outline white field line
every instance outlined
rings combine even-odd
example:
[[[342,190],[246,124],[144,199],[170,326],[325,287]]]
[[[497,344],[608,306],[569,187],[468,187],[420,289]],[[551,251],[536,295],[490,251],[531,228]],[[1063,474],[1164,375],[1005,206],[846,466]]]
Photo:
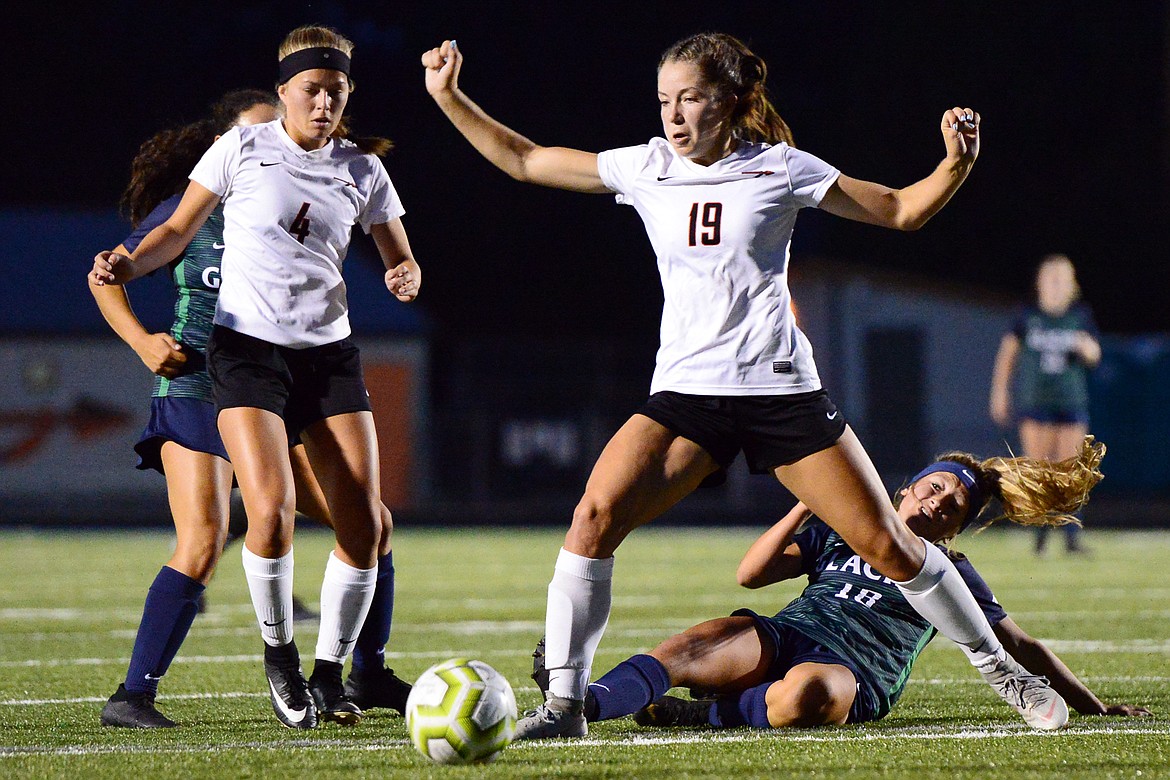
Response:
[[[225,692],[174,694],[159,693],[157,701],[210,700],[240,698],[267,698],[268,692],[231,691]],[[50,698],[38,699],[0,699],[0,706],[37,706],[105,703],[106,697],[87,696],[83,697]],[[1079,677],[1082,681],[1090,683],[1170,683],[1170,676],[1105,676],[1086,675]],[[910,685],[985,685],[984,681],[978,677],[966,677],[964,678],[927,678],[910,680]],[[539,689],[534,686],[513,685],[513,690],[517,693],[536,693]]]
[[[1063,736],[1170,736],[1170,726],[1152,727],[1072,726],[1062,732],[1036,732],[1021,724],[1015,727],[995,727],[961,726],[952,731],[919,727],[893,728],[874,733],[861,729],[831,733],[820,731],[812,733],[772,732],[736,730],[725,733],[685,731],[667,735],[635,736],[611,740],[588,738],[569,740],[530,741],[512,744],[510,750],[534,751],[631,746],[665,746],[695,744],[763,742],[771,741],[821,743],[860,743],[885,741],[1018,739],[1023,738],[1059,739]],[[268,742],[243,742],[211,745],[201,744],[163,746],[144,745],[0,746],[0,758],[35,755],[66,756],[153,754],[218,753],[246,750],[287,752],[294,749],[313,751],[368,751],[392,749],[411,750],[410,742],[403,739],[356,742],[323,739]]]
[[[1170,640],[1157,639],[1103,640],[1077,640],[1043,639],[1044,643],[1055,652],[1071,652],[1105,654],[1170,654]],[[48,659],[40,658],[0,661],[0,668],[49,668],[79,666],[123,665],[129,662],[129,657],[90,657],[69,659],[53,658]],[[482,651],[472,648],[446,648],[406,652],[387,650],[386,657],[393,659],[423,659],[434,658],[440,660],[453,657],[477,657]],[[254,663],[262,660],[262,656],[257,654],[235,655],[179,655],[174,663]],[[645,651],[645,646],[607,646],[604,651],[608,654],[631,654]],[[531,653],[530,648],[517,649],[494,649],[492,654],[507,653]]]

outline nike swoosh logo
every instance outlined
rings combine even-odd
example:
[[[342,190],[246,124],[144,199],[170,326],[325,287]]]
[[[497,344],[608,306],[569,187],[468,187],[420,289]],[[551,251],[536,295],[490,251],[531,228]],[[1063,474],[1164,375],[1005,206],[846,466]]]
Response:
[[[757,177],[773,175],[776,172],[769,170],[761,170],[757,171],[742,171],[738,172],[739,175]],[[674,176],[658,176],[656,180],[660,182],[680,178]]]
[[[154,676],[150,674],[144,674],[144,678],[149,681],[160,681],[162,678],[162,676]]]
[[[270,623],[266,621],[262,621],[263,625],[269,627],[273,627],[278,626],[286,622],[288,619],[282,619],[281,621],[273,622],[275,623]]]
[[[828,420],[834,420],[837,416],[839,412],[840,411],[835,411],[832,413],[826,413],[826,416]]]
[[[226,244],[218,243],[214,243],[213,241],[212,248],[216,250],[221,250],[225,248],[226,248]]]
[[[333,177],[335,181],[337,181],[349,187],[357,189],[357,185],[354,182],[337,177]]]
[[[260,161],[260,167],[267,167],[281,164],[280,161],[273,162],[267,161]]]
[[[271,681],[269,680],[270,690],[272,694],[272,699],[287,719],[299,724],[304,719],[308,712],[307,708],[299,710],[291,710],[277,692]]]

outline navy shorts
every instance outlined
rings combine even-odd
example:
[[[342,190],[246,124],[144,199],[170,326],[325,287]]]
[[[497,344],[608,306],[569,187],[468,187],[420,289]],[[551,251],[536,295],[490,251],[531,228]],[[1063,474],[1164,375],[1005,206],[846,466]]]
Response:
[[[1041,423],[1056,424],[1080,424],[1088,426],[1090,420],[1088,411],[1084,409],[1058,408],[1048,408],[1036,407],[1023,410],[1020,414],[1020,418]]]
[[[724,470],[742,450],[750,470],[754,474],[770,473],[778,466],[788,465],[829,447],[843,435],[846,425],[844,418],[823,389],[811,392],[788,395],[751,396],[703,396],[664,391],[653,394],[638,412],[702,447]]]
[[[732,613],[733,616],[747,616],[753,618],[758,628],[772,639],[776,651],[767,677],[773,681],[781,680],[795,666],[802,663],[836,664],[848,668],[852,673],[856,682],[856,693],[846,723],[862,723],[875,720],[876,706],[863,682],[866,678],[854,663],[815,641],[795,628],[771,618],[765,617],[749,609],[739,609]]]
[[[363,380],[359,351],[349,338],[324,345],[299,349],[281,346],[217,325],[210,336],[207,348],[209,371],[213,380],[217,410],[240,407],[260,408],[282,416],[292,444],[307,426],[322,419],[347,413],[373,410]]]
[[[152,397],[150,419],[134,448],[139,457],[137,468],[141,470],[153,469],[165,474],[161,458],[161,449],[164,442],[171,441],[188,450],[207,453],[229,460],[216,425],[216,410],[214,404],[200,399],[168,397]]]

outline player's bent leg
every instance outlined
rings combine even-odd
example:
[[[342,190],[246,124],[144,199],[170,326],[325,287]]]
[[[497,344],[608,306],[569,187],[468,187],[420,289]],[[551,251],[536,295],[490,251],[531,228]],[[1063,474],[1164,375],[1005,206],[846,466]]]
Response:
[[[766,692],[767,720],[773,728],[809,728],[827,725],[841,725],[846,722],[857,692],[857,680],[847,667],[835,664],[803,663],[792,666],[783,679],[772,684]]]
[[[583,735],[588,731],[583,713],[585,691],[594,655],[608,621],[614,550],[630,531],[648,522],[693,490],[717,465],[705,451],[643,415],[633,415],[610,440],[595,465],[557,561],[547,598],[545,662],[549,673],[549,689],[544,703],[521,718],[517,725],[516,739],[527,739]]]

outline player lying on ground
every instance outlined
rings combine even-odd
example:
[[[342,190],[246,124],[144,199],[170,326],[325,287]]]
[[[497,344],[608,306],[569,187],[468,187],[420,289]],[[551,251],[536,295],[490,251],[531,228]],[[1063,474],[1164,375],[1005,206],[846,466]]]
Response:
[[[899,699],[916,658],[936,631],[909,606],[892,582],[872,569],[833,531],[799,504],[756,540],[739,565],[739,583],[753,589],[806,574],[810,581],[803,593],[772,618],[746,610],[700,624],[663,642],[648,654],[635,655],[589,685],[585,711],[588,720],[605,720],[633,714],[640,725],[802,727],[866,722],[883,718]],[[949,453],[921,471],[896,497],[898,515],[916,534],[941,546],[978,520],[992,496],[1000,500],[1006,518],[1025,525],[1062,524],[1084,501],[1101,476],[1097,468],[1106,448],[1087,436],[1077,456],[1055,464],[1026,458],[994,458],[982,461],[963,453]],[[1003,644],[1032,674],[1049,677],[1052,687],[1082,714],[1133,716],[1150,715],[1142,706],[1102,703],[1046,646],[1020,629],[996,602],[989,588],[965,557],[947,550]],[[701,700],[691,701],[663,695],[673,686],[689,687]],[[541,682],[539,649],[535,677]]]

